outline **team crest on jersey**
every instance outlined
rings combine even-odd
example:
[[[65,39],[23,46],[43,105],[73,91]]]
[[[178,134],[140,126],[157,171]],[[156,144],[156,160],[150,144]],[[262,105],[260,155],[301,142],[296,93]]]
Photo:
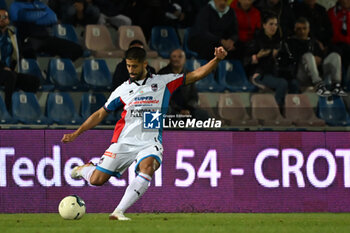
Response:
[[[152,91],[156,92],[158,89],[158,85],[156,83],[152,83],[154,84],[151,84]]]

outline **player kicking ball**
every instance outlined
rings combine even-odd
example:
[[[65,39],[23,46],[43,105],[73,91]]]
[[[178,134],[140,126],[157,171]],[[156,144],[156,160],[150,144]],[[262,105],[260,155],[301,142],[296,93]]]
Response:
[[[203,66],[187,74],[176,74],[156,75],[147,73],[146,67],[147,65],[145,49],[134,47],[126,50],[125,57],[130,79],[114,90],[107,101],[104,106],[91,115],[75,132],[64,135],[61,141],[67,143],[74,141],[79,135],[97,125],[111,112],[123,107],[121,118],[116,124],[110,146],[105,152],[97,165],[90,163],[81,166],[77,166],[72,169],[71,177],[75,179],[84,178],[89,184],[99,186],[108,181],[111,176],[119,178],[132,163],[136,161],[135,171],[137,175],[135,179],[129,184],[120,202],[114,211],[109,215],[109,219],[114,220],[131,220],[124,216],[124,212],[140,198],[144,194],[147,189],[155,171],[159,168],[163,158],[162,134],[162,130],[143,130],[143,122],[142,113],[146,111],[154,111],[153,118],[157,118],[166,113],[171,95],[176,89],[182,85],[190,84],[203,78],[213,71],[221,60],[225,58],[227,54],[223,47],[215,48],[214,53],[215,57]],[[135,112],[141,113],[139,118]]]

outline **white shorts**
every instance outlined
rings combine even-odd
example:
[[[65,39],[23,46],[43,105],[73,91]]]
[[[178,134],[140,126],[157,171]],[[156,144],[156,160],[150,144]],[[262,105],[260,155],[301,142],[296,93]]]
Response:
[[[120,152],[124,150],[127,145],[119,143],[115,143],[111,144],[109,148],[105,152],[101,158],[96,168],[98,170],[116,177],[119,178],[130,165],[136,160],[135,172],[138,173],[139,169],[139,163],[144,159],[148,157],[154,157],[160,165],[162,163],[163,153],[163,148],[161,144],[157,142],[153,143],[148,145],[138,146],[132,145],[128,146],[127,152]]]

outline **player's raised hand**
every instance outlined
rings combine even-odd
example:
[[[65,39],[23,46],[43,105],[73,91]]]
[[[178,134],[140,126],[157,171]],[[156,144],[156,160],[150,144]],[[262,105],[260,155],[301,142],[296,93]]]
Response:
[[[217,59],[222,60],[227,56],[227,53],[225,49],[221,46],[217,48],[216,46],[214,54]]]
[[[61,142],[66,143],[68,143],[74,141],[77,136],[75,133],[71,133],[69,134],[64,134],[61,140]]]

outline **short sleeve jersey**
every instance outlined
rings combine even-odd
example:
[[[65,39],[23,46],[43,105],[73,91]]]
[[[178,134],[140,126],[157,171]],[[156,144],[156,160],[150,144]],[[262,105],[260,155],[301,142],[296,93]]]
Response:
[[[147,144],[156,140],[162,142],[162,127],[158,130],[147,130],[143,129],[143,113],[149,111],[158,111],[164,115],[167,111],[171,94],[179,87],[185,83],[185,74],[176,74],[154,75],[153,74],[142,80],[134,81],[128,80],[114,90],[105,104],[104,108],[107,112],[111,112],[119,108],[123,107],[124,110],[121,115],[121,119],[116,124],[111,142],[114,143],[123,143],[133,145],[137,144],[138,145]]]

